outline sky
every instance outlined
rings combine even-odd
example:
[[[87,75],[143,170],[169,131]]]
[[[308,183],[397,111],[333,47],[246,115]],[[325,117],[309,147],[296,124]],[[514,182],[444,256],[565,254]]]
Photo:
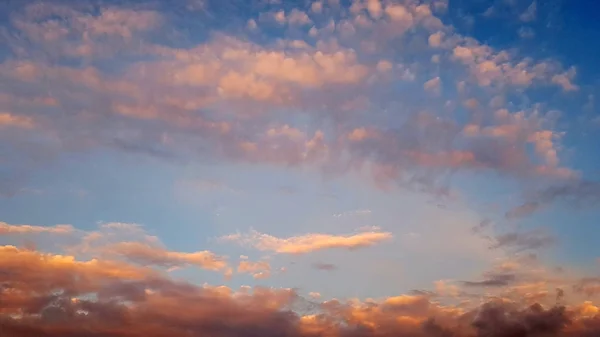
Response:
[[[239,336],[592,337],[600,334],[600,108],[600,60],[598,6],[595,1],[537,0],[184,0],[24,1],[0,1],[0,332],[6,337],[51,336]]]

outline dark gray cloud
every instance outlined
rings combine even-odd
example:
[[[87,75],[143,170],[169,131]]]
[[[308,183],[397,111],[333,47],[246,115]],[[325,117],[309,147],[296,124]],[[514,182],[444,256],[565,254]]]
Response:
[[[522,218],[527,216],[533,213],[538,210],[541,206],[539,202],[535,201],[531,201],[520,205],[508,211],[505,215],[506,218],[510,220],[515,219]]]
[[[326,271],[332,271],[337,269],[337,266],[333,265],[335,264],[325,263],[315,263],[312,265],[314,269]]]
[[[503,248],[516,251],[518,252],[526,250],[532,250],[544,248],[555,243],[556,239],[552,236],[542,229],[535,229],[537,230],[532,230],[520,232],[513,232],[499,235],[493,238],[493,243],[490,248],[493,249]]]
[[[586,295],[588,297],[592,297],[600,295],[600,277],[586,277],[581,279],[573,286],[573,290],[578,293]]]
[[[550,205],[558,203],[567,206],[572,207],[577,209],[588,208],[592,209],[600,204],[600,182],[589,180],[570,180],[561,184],[555,184],[535,192],[529,200],[509,210],[505,215],[507,219],[516,219],[528,216]]]
[[[499,273],[497,274],[489,274],[486,279],[479,281],[463,281],[462,284],[467,287],[501,287],[506,286],[510,284],[516,280],[516,275],[509,273]]]

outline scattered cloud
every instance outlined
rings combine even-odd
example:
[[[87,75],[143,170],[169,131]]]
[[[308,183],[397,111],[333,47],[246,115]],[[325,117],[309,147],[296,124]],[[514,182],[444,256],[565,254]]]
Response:
[[[271,273],[271,268],[270,264],[266,261],[260,261],[254,262],[246,260],[241,260],[238,265],[237,270],[238,273],[247,273],[252,275],[256,279],[262,279],[270,277]]]
[[[428,80],[423,86],[426,91],[430,91],[436,94],[440,94],[441,92],[441,81],[439,77],[435,77],[435,78]]]
[[[527,130],[536,140],[517,138],[505,143],[496,136],[486,142],[473,139],[474,144],[451,140],[461,137],[460,130],[473,124],[490,131],[508,130],[505,120],[522,121],[529,111],[514,110],[507,104],[497,108],[506,111],[504,120],[485,119],[491,123],[485,126],[470,120],[466,126],[442,112],[456,105],[441,99],[442,79],[449,73],[467,89],[486,88],[493,97],[511,87],[521,91],[551,84],[566,91],[577,90],[575,67],[565,70],[559,62],[549,59],[539,61],[504,50],[497,50],[470,37],[460,35],[436,16],[448,6],[442,0],[430,4],[413,2],[388,4],[380,1],[357,2],[347,9],[347,17],[337,17],[343,6],[339,3],[316,1],[307,9],[270,4],[269,11],[260,10],[274,23],[287,26],[284,36],[273,43],[260,43],[246,34],[269,24],[258,17],[246,17],[241,28],[212,33],[203,42],[177,47],[148,37],[175,27],[168,10],[146,7],[102,6],[92,13],[85,6],[67,7],[56,4],[29,4],[14,12],[14,20],[6,23],[12,56],[0,62],[0,82],[15,84],[2,100],[10,100],[11,111],[0,113],[0,127],[11,127],[11,137],[6,146],[23,148],[23,132],[34,131],[37,137],[47,140],[19,152],[14,167],[30,166],[34,153],[45,152],[49,161],[65,152],[102,147],[160,157],[168,160],[205,158],[289,166],[311,166],[332,175],[368,169],[378,186],[423,184],[422,190],[439,191],[438,180],[449,171],[490,169],[519,178],[534,175],[566,176],[571,170],[560,166],[559,136],[546,125],[527,122]],[[403,101],[421,111],[429,111],[431,122],[402,109],[392,118],[373,125],[356,125],[361,111],[392,106]],[[290,122],[290,118],[264,118],[283,109],[306,112],[310,117],[337,127],[310,131]],[[410,64],[393,57],[395,42],[399,36],[425,37],[427,50],[407,48],[411,59],[426,61],[422,64]],[[209,16],[219,6],[202,1],[189,3],[196,15]],[[100,60],[115,60],[122,71],[111,72],[100,66]],[[50,118],[47,110],[60,107],[70,121]],[[532,142],[539,146],[536,155],[548,160],[540,166],[527,149]],[[403,91],[392,95],[379,94],[397,86],[392,83],[403,83]],[[86,60],[84,68],[56,60]],[[439,93],[439,99],[418,99],[425,92]],[[84,108],[82,102],[103,101]],[[479,89],[481,102],[490,99]],[[53,82],[51,96],[44,84]],[[492,152],[500,154],[495,160],[485,154]],[[540,112],[535,112],[537,122],[544,120]],[[534,1],[526,13],[537,10]],[[436,70],[442,62],[445,69]]]

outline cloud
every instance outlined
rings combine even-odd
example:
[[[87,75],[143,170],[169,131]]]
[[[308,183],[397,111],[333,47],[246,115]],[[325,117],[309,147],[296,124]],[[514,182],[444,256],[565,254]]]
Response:
[[[193,252],[172,251],[165,248],[157,237],[147,233],[143,226],[138,224],[113,222],[105,223],[100,223],[96,230],[89,231],[79,230],[69,225],[43,226],[21,225],[11,225],[0,221],[0,236],[15,235],[25,238],[34,245],[43,244],[47,241],[37,237],[36,234],[48,234],[66,236],[68,240],[60,240],[60,247],[73,256],[92,256],[121,262],[125,261],[146,267],[156,267],[171,270],[191,266],[195,266],[203,269],[227,273],[230,268],[228,264],[227,258],[206,250]]]
[[[600,184],[595,181],[575,179],[570,179],[561,183],[556,183],[549,185],[534,192],[527,201],[509,210],[506,214],[506,218],[518,218],[529,215],[552,204],[559,203],[577,208],[592,208],[596,206],[600,203]]]
[[[311,300],[306,300],[290,289],[260,288],[234,290],[223,286],[200,286],[171,279],[165,275],[124,263],[97,260],[79,261],[72,256],[47,254],[8,246],[0,246],[0,263],[3,305],[0,314],[3,332],[16,337],[35,335],[56,336],[91,334],[110,337],[129,335],[162,336],[189,333],[218,336],[229,336],[250,334],[265,335],[313,336],[326,334],[330,336],[367,335],[389,336],[394,335],[407,335],[423,337],[458,336],[492,336],[496,337],[549,335],[558,337],[591,336],[598,333],[597,308],[590,301],[568,306],[545,307],[539,304],[524,306],[510,300],[492,299],[480,305],[463,306],[445,305],[431,300],[430,296],[416,295],[402,295],[375,300],[332,300],[318,303],[321,294],[310,292]],[[294,310],[298,306],[311,309],[307,310]]]
[[[5,222],[0,221],[0,236],[5,235],[24,235],[44,233],[61,235],[74,234],[76,230],[75,230],[73,226],[69,225],[44,226],[26,225],[12,225]]]
[[[574,78],[576,74],[576,68],[572,68],[567,71],[567,72],[560,74],[554,75],[552,78],[552,82],[562,87],[564,91],[575,91],[579,89],[580,88],[576,85],[572,83],[572,79]]]
[[[238,265],[237,270],[238,273],[246,273],[251,274],[256,279],[262,279],[267,278],[271,276],[271,268],[270,264],[266,261],[260,261],[254,262],[246,260],[241,260]]]
[[[309,295],[311,298],[317,299],[321,297],[321,294],[317,292],[310,292]]]
[[[9,113],[0,113],[0,128],[14,127],[19,128],[23,128],[28,129],[33,127],[33,122],[31,118],[20,116],[16,116]]]
[[[9,170],[24,175],[65,152],[104,148],[159,157],[173,162],[205,159],[289,166],[309,166],[329,174],[368,170],[378,186],[417,186],[424,191],[439,191],[446,174],[460,170],[493,170],[522,180],[523,176],[568,176],[573,171],[560,165],[560,135],[548,126],[541,112],[513,110],[506,103],[502,107],[505,117],[497,120],[495,111],[478,111],[488,116],[481,121],[458,121],[449,113],[457,103],[423,96],[428,91],[438,92],[447,74],[464,84],[464,91],[479,92],[478,97],[465,98],[484,102],[510,88],[535,89],[536,85],[555,85],[567,91],[575,89],[575,67],[565,71],[561,64],[551,59],[540,61],[494,48],[459,33],[436,17],[446,6],[442,0],[431,4],[412,2],[391,4],[379,1],[357,2],[349,8],[328,2],[312,2],[310,10],[273,3],[267,12],[261,6],[259,11],[286,25],[280,39],[264,42],[248,32],[247,23],[253,23],[252,31],[261,30],[261,16],[244,16],[240,26],[214,31],[201,41],[186,43],[170,9],[158,6],[101,6],[91,12],[87,6],[66,7],[55,3],[26,5],[12,13],[15,20],[5,23],[11,54],[0,63],[0,82],[10,84],[11,110],[0,115],[0,125],[10,125],[11,133],[2,136],[7,147],[20,150]],[[423,50],[406,45],[402,50],[414,65],[399,59],[396,40],[403,35],[428,41]],[[364,111],[383,111],[401,102],[411,108],[383,115],[381,121],[362,125]],[[309,130],[298,125],[281,110],[301,112],[325,128]],[[192,13],[208,20],[229,4],[203,4],[203,10]],[[44,141],[34,144],[26,142],[23,134],[13,133],[15,126],[26,127]],[[464,142],[461,129],[475,125],[481,130],[474,138]],[[107,71],[102,62],[111,60],[120,71]],[[53,109],[61,109],[67,118],[51,119]],[[430,61],[433,56],[446,65],[441,69]],[[80,60],[87,66],[75,68],[69,60]],[[45,153],[45,160],[32,160],[39,153]],[[534,155],[527,150],[532,143],[537,148]],[[48,104],[31,104],[45,97]],[[512,128],[514,137],[501,136]],[[422,111],[417,118],[411,111]],[[399,82],[404,89],[395,91]],[[174,36],[162,36],[171,30]]]
[[[332,271],[337,269],[337,268],[334,264],[326,263],[316,263],[312,265],[314,269],[325,271]]]
[[[222,270],[227,268],[227,263],[224,257],[219,256],[209,251],[199,251],[190,253],[182,252],[169,251],[162,248],[139,242],[122,242],[105,248],[111,253],[117,254],[122,256],[133,262],[143,265],[153,265],[168,268],[179,267],[191,265],[210,270]]]
[[[441,93],[441,81],[439,77],[434,77],[436,78],[431,79],[426,82],[425,82],[424,86],[423,86],[425,90],[430,91],[434,93],[439,94]]]
[[[586,294],[589,298],[600,294],[600,278],[596,277],[585,277],[576,282],[573,286],[573,290],[579,293]]]
[[[527,202],[516,207],[508,211],[504,216],[508,219],[515,219],[524,217],[529,215],[533,213],[539,209],[540,208],[540,204],[538,202],[532,201],[531,202]]]
[[[521,21],[528,22],[535,20],[537,15],[537,2],[534,0],[527,8],[519,17]]]
[[[511,274],[493,274],[487,279],[480,281],[465,281],[461,283],[467,287],[500,287],[507,286],[515,280],[515,275]]]
[[[522,27],[518,29],[518,36],[524,39],[531,39],[535,37],[535,32],[532,28],[528,27]]]
[[[490,247],[493,249],[502,248],[515,249],[518,251],[543,248],[555,243],[555,238],[551,236],[541,229],[527,231],[507,233],[499,235],[494,238],[494,244]]]
[[[280,238],[266,234],[260,233],[253,230],[246,234],[234,234],[222,237],[221,240],[237,242],[244,245],[248,245],[262,251],[271,251],[276,253],[293,254],[302,254],[325,249],[348,249],[352,250],[372,246],[389,240],[393,237],[391,233],[387,232],[383,232],[376,228],[369,231],[363,231],[351,234],[343,235],[339,235],[316,233],[312,233],[284,238]]]
[[[440,31],[441,32],[437,32],[430,35],[428,39],[428,42],[431,47],[437,47],[441,46],[442,40],[444,36],[444,33]]]

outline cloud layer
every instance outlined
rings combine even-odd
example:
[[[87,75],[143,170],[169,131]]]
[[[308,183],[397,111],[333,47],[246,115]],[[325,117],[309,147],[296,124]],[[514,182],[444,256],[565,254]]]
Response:
[[[127,264],[100,260],[79,261],[71,256],[55,255],[20,249],[13,246],[1,246],[0,251],[0,274],[2,305],[0,311],[3,333],[12,337],[37,335],[50,336],[169,336],[181,334],[227,336],[264,335],[283,336],[393,336],[402,335],[435,337],[444,336],[592,336],[599,333],[598,308],[588,302],[567,307],[559,306],[545,308],[538,304],[522,307],[515,303],[497,299],[475,307],[444,306],[425,295],[403,295],[364,302],[335,300],[318,302],[304,298],[291,289],[256,288],[235,290],[224,287],[198,286],[173,280],[161,273]]]
[[[19,181],[43,162],[69,152],[107,148],[173,159],[208,158],[225,161],[292,166],[308,166],[334,175],[350,171],[366,172],[379,186],[402,185],[436,193],[448,189],[439,182],[454,172],[495,172],[514,179],[577,179],[577,172],[561,164],[560,142],[563,134],[554,130],[555,119],[552,109],[538,105],[518,107],[506,100],[516,93],[520,101],[546,87],[567,91],[576,91],[576,69],[551,59],[535,60],[507,50],[498,50],[460,33],[442,22],[444,2],[396,1],[353,1],[351,6],[315,1],[308,10],[252,1],[249,24],[204,32],[205,37],[189,43],[175,27],[172,10],[159,6],[111,5],[92,12],[86,4],[69,8],[60,2],[26,3],[13,9],[5,28],[6,53],[0,65],[0,80],[3,86],[0,126],[9,130],[2,139],[7,151],[17,152],[2,177],[5,194],[15,193]],[[203,2],[202,10],[193,12],[210,21],[210,14],[230,5]],[[284,37],[268,40],[272,26],[283,28]],[[309,117],[314,126],[301,126],[293,120]],[[392,41],[398,41],[404,50],[400,54]],[[175,36],[165,36],[168,27],[176,31]]]

